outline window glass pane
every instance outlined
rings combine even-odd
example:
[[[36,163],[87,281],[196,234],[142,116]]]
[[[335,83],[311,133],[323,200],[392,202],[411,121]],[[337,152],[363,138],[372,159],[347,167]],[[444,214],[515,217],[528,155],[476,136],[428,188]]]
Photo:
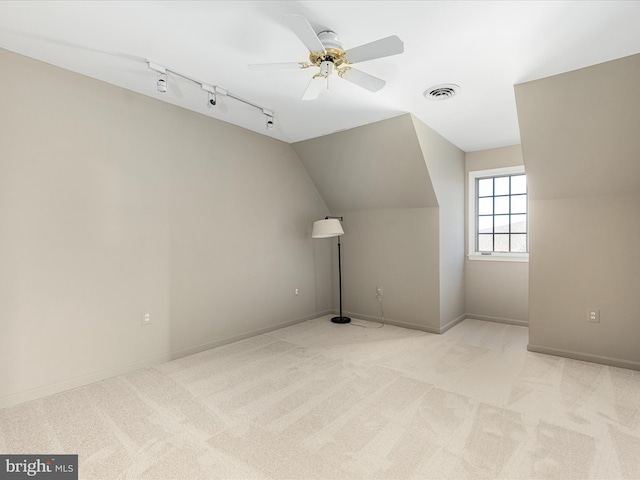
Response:
[[[526,175],[520,175],[511,177],[511,194],[522,194],[527,193],[526,186]]]
[[[527,222],[526,215],[511,215],[511,233],[526,233],[527,229]]]
[[[475,183],[476,193],[476,206],[477,210],[473,219],[476,239],[475,251],[479,253],[495,252],[500,253],[528,253],[528,201],[526,175],[522,173],[505,172],[502,176],[477,178]]]
[[[493,214],[493,197],[490,197],[486,198],[480,198],[478,202],[478,214],[481,215],[489,215]]]
[[[498,233],[509,233],[509,215],[497,215],[493,218],[495,218],[495,232]]]
[[[478,197],[493,196],[493,178],[486,179],[480,179],[478,182]]]
[[[509,212],[509,196],[504,196],[506,197],[495,197],[495,214],[508,214]]]
[[[497,177],[499,178],[495,178],[495,190],[494,195],[509,195],[509,178],[511,177]]]
[[[493,251],[493,235],[480,234],[478,237],[478,251],[483,252],[489,252]]]
[[[527,195],[515,195],[511,197],[511,213],[527,213]],[[496,210],[497,212],[497,205]]]
[[[478,218],[478,233],[493,233],[493,216],[481,216],[479,217]]]
[[[509,250],[509,235],[507,234],[496,234],[495,237],[494,235],[495,239],[494,251],[499,252],[508,252]]]
[[[511,247],[511,252],[527,252],[527,247],[526,234],[512,234]]]

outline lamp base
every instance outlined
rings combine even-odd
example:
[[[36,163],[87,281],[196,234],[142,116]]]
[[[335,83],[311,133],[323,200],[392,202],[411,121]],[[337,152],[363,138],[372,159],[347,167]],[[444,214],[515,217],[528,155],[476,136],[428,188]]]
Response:
[[[343,324],[350,323],[351,321],[352,320],[348,317],[340,316],[336,317],[334,317],[330,320],[334,323]]]

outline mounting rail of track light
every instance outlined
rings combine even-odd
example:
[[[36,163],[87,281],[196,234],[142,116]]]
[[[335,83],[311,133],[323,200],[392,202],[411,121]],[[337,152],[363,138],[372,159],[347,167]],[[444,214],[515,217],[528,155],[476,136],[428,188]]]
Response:
[[[207,106],[211,108],[217,104],[217,95],[222,95],[233,99],[257,109],[266,117],[266,130],[272,130],[274,125],[274,112],[243,98],[236,95],[221,87],[203,82],[185,74],[168,68],[164,66],[151,61],[147,60],[148,67],[152,70],[158,73],[157,86],[159,92],[166,93],[167,89],[167,73],[173,74],[200,86],[208,95]]]

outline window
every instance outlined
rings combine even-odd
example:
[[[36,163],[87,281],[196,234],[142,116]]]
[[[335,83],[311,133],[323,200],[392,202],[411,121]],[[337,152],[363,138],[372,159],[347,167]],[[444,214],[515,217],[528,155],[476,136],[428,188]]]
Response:
[[[526,261],[528,257],[528,199],[526,177],[523,167],[510,167],[508,168],[469,172],[469,259],[510,260]]]

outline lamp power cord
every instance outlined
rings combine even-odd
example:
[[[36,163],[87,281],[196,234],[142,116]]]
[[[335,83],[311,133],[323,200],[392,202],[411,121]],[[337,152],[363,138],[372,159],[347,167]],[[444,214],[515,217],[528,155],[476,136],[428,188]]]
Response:
[[[369,329],[373,328],[378,329],[384,327],[385,323],[385,319],[384,312],[382,296],[379,292],[378,294],[377,292],[376,297],[379,302],[380,306],[380,322],[381,322],[379,326],[373,327],[357,324],[352,322],[348,324],[355,327],[367,328]]]

